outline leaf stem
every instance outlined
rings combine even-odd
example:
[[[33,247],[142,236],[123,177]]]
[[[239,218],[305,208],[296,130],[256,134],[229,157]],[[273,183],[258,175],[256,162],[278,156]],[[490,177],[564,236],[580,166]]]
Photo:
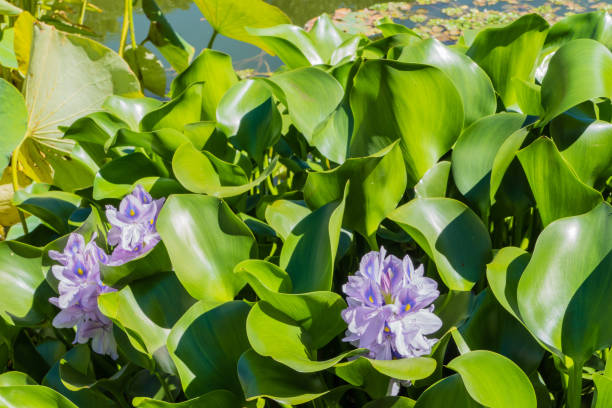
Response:
[[[568,379],[567,398],[566,396],[567,404],[568,408],[581,408],[582,380],[582,364],[578,364],[572,360],[566,357],[566,366],[567,366],[569,375]]]
[[[170,402],[174,402],[175,401],[168,384],[161,374],[159,372],[155,371],[155,375],[161,383],[165,393],[167,396]]]
[[[212,49],[213,44],[218,34],[218,31],[215,29],[213,29],[213,32],[211,37],[206,48],[211,49]]]
[[[130,0],[125,0],[124,12],[119,48],[118,53],[122,58],[124,54],[124,49],[126,44],[127,36],[129,25],[129,18]]]
[[[19,151],[21,146],[21,142],[13,152],[12,159],[12,177],[13,195],[19,190],[18,173],[18,161]],[[23,230],[25,236],[29,233],[26,221],[25,222],[25,217],[22,211],[18,207],[17,210],[18,214]]]
[[[127,4],[129,5],[129,24],[131,40],[132,48],[135,50],[138,44],[137,45],[135,34],[135,29],[133,11],[133,5],[131,1],[132,0],[127,0]]]
[[[78,21],[79,25],[83,25],[85,16],[86,10],[88,4],[88,0],[82,0],[82,5]]]

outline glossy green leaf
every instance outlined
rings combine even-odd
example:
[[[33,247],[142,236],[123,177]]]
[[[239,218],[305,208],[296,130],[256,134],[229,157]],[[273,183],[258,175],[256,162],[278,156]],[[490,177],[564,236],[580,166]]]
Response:
[[[219,126],[229,138],[230,142],[237,148],[245,151],[258,162],[261,162],[269,147],[273,146],[279,140],[282,126],[281,116],[272,97],[272,93],[263,81],[247,80],[235,84],[223,97],[219,103],[216,115]]]
[[[242,389],[239,382],[237,372],[237,363],[243,352],[249,347],[245,327],[245,321],[250,308],[247,304],[241,301],[233,301],[224,303],[216,307],[201,303],[194,305],[174,326],[168,338],[168,350],[177,367],[183,389],[188,397],[195,397],[217,389],[225,389],[231,391],[237,395],[241,395]]]
[[[300,27],[293,25],[283,24],[272,27],[255,29],[254,28],[246,29],[250,34],[257,37],[269,49],[281,59],[289,69],[293,69],[315,65],[319,65],[326,62],[319,53],[312,39],[306,31]]]
[[[249,182],[246,174],[240,166],[223,161],[207,151],[200,152],[190,143],[186,143],[177,149],[172,160],[172,165],[175,176],[180,183],[190,191],[218,197],[231,197],[245,193],[265,180],[275,170],[277,159],[273,160],[260,175]]]
[[[381,30],[383,36],[387,37],[395,34],[402,33],[415,34],[413,30],[411,30],[405,26],[400,24],[395,23],[390,17],[384,17],[376,22],[376,27]]]
[[[520,18],[512,23],[498,28],[488,28],[479,32],[466,54],[476,62],[490,77],[496,90],[500,95],[505,105],[509,107],[517,103],[517,98],[514,77],[532,83],[537,57],[544,43],[549,25],[540,15],[530,14]]]
[[[587,100],[598,97],[612,97],[612,81],[610,74],[612,70],[612,52],[599,42],[588,39],[579,39],[570,42],[561,47],[550,60],[548,70],[543,80],[541,92],[542,104],[545,113],[541,118],[539,123],[543,125],[566,110]]]
[[[19,143],[25,135],[27,127],[27,123],[28,113],[26,107],[24,98],[16,88],[5,80],[0,78],[0,121],[3,125],[3,136],[0,142],[0,168],[4,168],[8,165],[10,156]]]
[[[142,4],[142,8],[146,16],[151,22],[147,39],[153,43],[158,49],[174,69],[179,73],[187,68],[195,51],[193,47],[174,31],[172,27],[167,20],[154,0],[143,0]]]
[[[612,404],[612,380],[609,376],[599,373],[593,374],[593,381],[597,390],[593,399],[593,408],[604,408]]]
[[[379,225],[390,212],[394,210],[402,197],[406,188],[406,179],[400,145],[396,142],[379,152],[368,157],[348,159],[345,163],[334,169],[323,172],[313,172],[309,173],[303,192],[306,203],[312,208],[319,208],[328,203],[342,199],[346,183],[350,180],[350,185],[346,201],[352,204],[345,209],[343,221],[343,225],[360,233],[367,239],[373,240]],[[389,177],[391,173],[396,173],[396,177]]]
[[[550,29],[547,35],[544,47],[544,52],[554,51],[566,43],[578,38],[590,38],[601,42],[609,48],[612,46],[612,22],[608,13],[602,10],[593,12],[570,15],[555,23]]]
[[[158,243],[151,251],[143,255],[121,265],[114,266],[108,265],[100,265],[100,271],[102,280],[106,285],[118,288],[128,284],[133,281],[145,278],[165,272],[170,271],[172,268],[167,252],[163,243]],[[143,184],[144,190],[148,190],[147,186]]]
[[[364,404],[364,408],[413,408],[415,405],[415,401],[409,398],[400,396],[394,397],[389,396],[384,398],[378,399],[370,402],[365,405]]]
[[[104,109],[111,113],[116,117],[128,124],[131,130],[139,130],[139,124],[143,117],[149,112],[158,108],[162,105],[162,102],[156,99],[150,98],[130,98],[114,95],[107,98],[103,105]],[[109,133],[112,137],[115,132]]]
[[[138,152],[123,156],[108,163],[100,169],[94,180],[93,187],[93,195],[94,199],[112,198],[121,198],[132,191],[134,183],[143,178],[150,177],[161,176],[159,168],[148,158],[142,153]]]
[[[520,314],[527,327],[544,343],[558,353],[563,353],[578,362],[584,362],[594,351],[612,345],[612,332],[610,327],[600,318],[610,312],[610,303],[607,296],[611,282],[609,277],[612,266],[612,209],[608,203],[602,203],[586,214],[558,220],[547,226],[538,237],[532,257],[519,282],[517,296]]]
[[[505,175],[513,162],[516,158],[516,155],[529,134],[529,129],[526,127],[518,130],[506,138],[501,145],[498,150],[492,165],[490,181],[490,197],[491,203],[495,203],[495,197],[501,185]]]
[[[439,381],[423,392],[415,404],[415,408],[443,408],[448,407],[449,401],[453,401],[453,408],[481,408],[482,406],[472,399],[470,395],[467,391],[463,382],[459,374],[454,374]]]
[[[202,120],[215,120],[217,106],[223,96],[237,81],[237,77],[233,69],[231,57],[229,55],[213,50],[205,49],[193,62],[192,64],[174,79],[171,85],[171,93],[173,97],[177,97],[192,85],[197,83],[202,82],[202,103],[201,107],[202,115]]]
[[[553,141],[547,138],[540,138],[518,153],[519,159],[525,171],[535,198],[542,221],[545,226],[560,218],[584,213],[590,210],[602,201],[601,194],[580,181],[560,154]]]
[[[308,34],[312,40],[322,60],[333,65],[339,61],[333,61],[334,54],[349,39],[347,34],[336,26],[328,14],[321,14],[316,20]]]
[[[59,138],[63,135],[60,127],[69,125],[77,118],[98,110],[109,95],[134,95],[140,93],[140,86],[137,79],[130,70],[127,63],[113,51],[90,39],[60,32],[49,26],[42,24],[36,24],[33,29],[32,46],[24,88],[24,92],[29,114],[27,137],[23,141],[19,159],[27,175],[35,180],[50,183],[56,182],[52,165],[57,166],[66,154],[70,155],[74,142]],[[82,171],[71,167],[72,173]]]
[[[120,129],[115,136],[110,142],[108,147],[116,147],[125,146],[142,147],[148,152],[154,153],[169,161],[171,160],[176,150],[183,144],[190,141],[182,132],[174,129],[160,129],[150,132],[137,132],[127,129]]]
[[[36,385],[37,384],[31,377],[24,373],[16,371],[8,371],[0,374],[0,387],[11,386]]]
[[[317,398],[329,392],[320,374],[296,372],[288,367],[269,358],[261,356],[252,350],[247,350],[240,358],[238,362],[238,375],[247,400],[252,400],[263,397],[269,398],[284,404],[302,404]]]
[[[441,161],[433,166],[430,170],[429,169],[414,187],[416,197],[421,198],[445,197],[446,193],[449,175],[451,171],[451,162],[447,161]]]
[[[253,288],[260,298],[267,299],[274,294],[269,292],[279,292],[290,293],[292,290],[292,283],[290,277],[284,270],[273,264],[264,260],[250,259],[240,263],[235,267],[234,272],[242,276],[245,281]]]
[[[202,114],[204,84],[200,82],[196,82],[187,87],[182,93],[175,95],[173,99],[160,107],[147,113],[142,119],[140,125],[141,131],[150,131],[168,128],[180,130],[187,124],[200,121]]]
[[[0,65],[5,66],[3,67],[18,69],[18,64],[15,53],[14,48],[14,28],[10,27],[11,28],[6,28],[0,32]]]
[[[395,222],[411,236],[435,263],[440,276],[447,287],[453,290],[470,290],[484,272],[485,267],[491,256],[491,243],[488,231],[476,214],[461,202],[445,198],[417,198],[397,209],[389,215],[390,219]]]
[[[39,408],[79,408],[74,404],[57,392],[47,387],[35,385],[23,385],[17,386],[0,387],[0,401],[5,407],[10,408],[36,407]]]
[[[138,78],[143,88],[149,90],[159,96],[164,96],[166,92],[166,74],[164,66],[157,56],[143,45],[137,45],[136,48],[126,47],[124,54],[124,58],[128,63],[132,70]]]
[[[214,29],[224,36],[253,44],[271,53],[271,50],[259,39],[251,35],[246,31],[246,27],[251,27],[256,28],[276,26],[280,24],[289,24],[290,20],[280,9],[268,4],[261,0],[195,0],[196,4],[206,19]]]
[[[504,112],[480,119],[464,130],[458,140],[453,150],[452,161],[453,178],[460,192],[471,202],[475,204],[482,214],[486,212],[490,203],[490,185],[491,173],[496,155],[502,145],[507,138],[521,127],[526,117],[516,113]]]
[[[481,118],[495,113],[497,105],[495,94],[491,81],[485,72],[467,56],[451,49],[435,39],[428,39],[414,45],[403,47],[398,60],[402,62],[426,64],[439,68],[449,77],[457,89],[462,99],[465,117],[465,127]]]
[[[23,10],[16,6],[5,0],[0,0],[0,14],[4,15],[13,16],[19,15]]]
[[[276,200],[267,206],[265,212],[265,217],[268,224],[279,234],[283,241],[287,239],[294,227],[311,212],[306,206],[296,202],[288,200]]]
[[[529,379],[521,369],[509,359],[493,352],[482,350],[468,352],[454,359],[446,366],[459,373],[468,392],[472,398],[481,404],[493,408],[509,408],[518,407],[533,408],[537,406],[535,393]]]
[[[152,357],[159,352],[164,353],[167,339],[170,330],[187,309],[196,302],[187,293],[173,273],[165,273],[132,282],[119,291],[103,294],[98,299],[100,311],[125,331],[133,347],[142,352]]]
[[[182,402],[176,403],[171,403],[144,397],[138,397],[133,399],[132,404],[137,408],[243,408],[243,401],[232,392],[225,390],[214,390],[199,397]]]
[[[430,66],[379,60],[364,62],[355,78],[350,98],[351,107],[355,118],[355,129],[351,142],[350,152],[352,156],[363,156],[375,153],[399,138],[403,153],[408,177],[408,185],[412,187],[452,147],[461,130],[464,119],[461,97],[450,79],[440,69]]]
[[[520,320],[520,314],[517,301],[517,290],[519,281],[530,259],[530,254],[522,249],[515,247],[504,247],[498,251],[492,261],[487,266],[487,280],[492,291],[500,305],[510,313]]]
[[[305,217],[295,225],[285,240],[280,256],[279,265],[288,272],[291,277],[295,293],[300,293],[321,290],[330,290],[332,285],[334,265],[339,242],[342,223],[349,187],[344,190],[340,201],[334,201],[324,205]]]
[[[250,230],[231,210],[224,202],[214,197],[194,195],[173,195],[168,198],[158,218],[156,225],[159,233],[167,249],[175,272],[188,293],[197,299],[226,301],[233,299],[244,284],[242,280],[233,274],[233,267],[243,260],[256,256],[255,240]]]

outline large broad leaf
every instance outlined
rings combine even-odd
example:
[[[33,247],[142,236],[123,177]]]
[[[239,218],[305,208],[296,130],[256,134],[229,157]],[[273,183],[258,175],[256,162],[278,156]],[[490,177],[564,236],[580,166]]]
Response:
[[[0,34],[0,65],[9,68],[18,69],[18,64],[14,49],[14,28],[5,28]]]
[[[169,367],[164,367],[163,359],[167,352],[165,348],[168,335],[170,330],[179,319],[195,302],[187,293],[173,273],[165,273],[135,281],[119,291],[101,295],[98,299],[100,311],[125,331],[133,347],[139,351],[148,354],[150,358],[160,356],[160,365],[167,371]]]
[[[459,373],[468,392],[473,399],[485,406],[493,408],[514,408],[518,407],[533,408],[537,407],[536,395],[527,375],[515,364],[510,360],[498,354],[489,351],[479,350],[469,352],[453,359],[447,366],[451,369]]]
[[[324,205],[305,217],[293,227],[290,234],[285,240],[280,256],[279,265],[288,272],[292,279],[294,290],[299,293],[321,290],[330,290],[332,286],[334,265],[339,242],[342,222],[348,190],[348,186],[344,191],[340,201],[334,201]]]
[[[612,327],[600,316],[605,316],[612,312],[608,294],[612,287],[612,207],[606,203],[602,203],[591,211],[585,214],[556,221],[545,228],[538,238],[532,258],[518,283],[518,305],[521,316],[527,327],[545,344],[555,351],[571,357],[579,363],[584,362],[596,350],[609,346],[612,342]]]
[[[23,385],[17,386],[0,387],[0,402],[7,408],[21,408],[26,407],[49,408],[79,408],[74,404],[57,392],[47,387],[36,385]]]
[[[451,169],[451,161],[441,161],[425,173],[425,174],[414,187],[415,197],[422,198],[445,197],[446,195],[449,176]]]
[[[241,261],[256,255],[255,239],[248,228],[231,210],[224,202],[214,197],[194,195],[173,195],[168,198],[158,218],[156,226],[166,247],[178,278],[190,294],[197,299],[226,301],[232,299],[244,284],[243,280],[233,274],[233,267]]]
[[[202,95],[202,120],[216,120],[216,112],[217,106],[222,97],[237,81],[237,77],[233,69],[232,64],[231,57],[227,54],[212,50],[205,49],[185,70],[174,79],[171,85],[171,93],[173,97],[177,96],[194,83],[203,82]]]
[[[560,154],[552,140],[547,138],[540,138],[517,154],[525,171],[535,198],[542,221],[545,226],[559,218],[585,213],[593,208],[603,200],[600,193],[585,184],[577,178],[575,174]]]
[[[515,78],[531,83],[534,77],[535,69],[535,64],[541,48],[544,42],[549,25],[541,16],[531,14],[522,17],[510,24],[499,28],[489,28],[479,32],[466,54],[482,67],[491,79],[496,90],[500,95],[506,107],[517,104],[516,85]]]
[[[261,0],[196,0],[195,2],[210,25],[218,32],[227,37],[253,44],[265,50],[270,53],[273,52],[260,39],[251,35],[246,31],[246,27],[258,28],[275,26],[281,24],[287,24],[291,22],[289,18],[278,8],[270,5]]]
[[[268,28],[248,29],[249,34],[257,37],[267,48],[271,50],[291,69],[314,65],[319,65],[326,62],[320,55],[314,43],[306,31],[300,27],[294,25],[284,24]]]
[[[355,120],[355,129],[351,142],[350,151],[352,156],[363,156],[373,154],[399,139],[405,161],[409,186],[413,185],[451,148],[462,129],[464,118],[461,97],[450,79],[440,69],[430,66],[381,60],[365,61],[355,78],[350,98],[350,102]]]
[[[163,14],[154,0],[143,0],[142,5],[142,9],[147,17],[151,22],[147,39],[155,45],[170,64],[176,71],[180,73],[188,67],[194,52],[194,48],[175,32]]]
[[[235,394],[226,390],[215,390],[193,399],[178,403],[171,403],[144,397],[137,397],[132,400],[132,404],[137,408],[212,408],[243,408],[243,400]]]
[[[465,117],[465,126],[469,125],[480,118],[495,113],[497,105],[495,94],[491,81],[485,72],[467,56],[451,49],[435,39],[428,39],[414,45],[403,47],[398,60],[402,62],[419,63],[435,66],[444,72],[451,80],[459,92],[463,101]]]
[[[316,147],[329,142],[315,138],[315,131],[334,111],[343,99],[344,93],[342,86],[333,76],[318,68],[308,67],[274,75],[267,80],[276,95],[288,109],[292,123],[304,136],[309,143]]]
[[[204,84],[199,81],[190,85],[179,94],[174,96],[172,100],[166,103],[160,107],[147,113],[139,124],[142,131],[150,131],[169,128],[181,131],[185,125],[201,121],[202,115]]]
[[[249,347],[245,327],[245,323],[250,307],[243,301],[234,301],[225,303],[216,307],[210,304],[198,303],[191,308],[174,326],[168,338],[168,350],[177,367],[182,386],[187,396],[192,398],[217,389],[224,389],[229,390],[240,396],[242,392],[237,373],[237,366],[238,360],[244,351]]]
[[[539,122],[543,125],[553,118],[572,107],[592,98],[601,97],[612,97],[612,54],[605,46],[595,40],[585,39],[579,39],[570,42],[561,47],[551,59],[546,75],[543,80],[541,94],[544,113]]]
[[[517,290],[519,281],[530,259],[530,254],[522,249],[515,247],[504,247],[497,252],[493,260],[487,266],[487,280],[492,292],[500,304],[511,314],[521,321],[517,298]]]
[[[244,170],[238,165],[223,161],[207,151],[200,152],[190,143],[186,143],[177,149],[172,160],[172,166],[176,179],[189,191],[206,194],[218,197],[230,197],[242,194],[261,183],[274,171],[278,159],[274,159],[259,176],[249,182]]]
[[[555,50],[566,43],[575,39],[584,38],[590,38],[601,42],[609,48],[612,48],[612,19],[609,14],[602,10],[593,12],[572,15],[568,16],[554,24],[550,29],[547,35],[543,52],[547,53]]]
[[[62,132],[58,127],[70,125],[76,119],[99,109],[107,97],[114,94],[136,94],[140,92],[140,85],[124,60],[111,50],[92,40],[83,37],[62,33],[51,27],[41,24],[36,24],[33,29],[33,39],[29,65],[24,87],[25,98],[29,113],[27,134],[20,148],[19,160],[26,174],[35,180],[54,183],[54,166],[63,161],[65,156],[71,153],[74,142],[70,140],[60,139]],[[76,168],[72,167],[72,171],[79,172]]]
[[[93,198],[97,200],[108,198],[121,198],[132,191],[135,183],[144,178],[162,176],[159,167],[143,153],[135,152],[118,158],[108,163],[101,168],[96,175],[93,184]]]
[[[236,84],[225,93],[219,103],[216,114],[218,125],[229,139],[232,144],[238,148],[247,151],[257,162],[261,162],[268,148],[276,143],[280,136],[282,125],[281,116],[272,97],[272,93],[263,81],[249,79]]]
[[[8,165],[10,156],[24,136],[26,132],[27,124],[27,110],[23,96],[15,87],[3,79],[0,79],[0,122],[3,128],[3,136],[0,140],[0,168],[4,169]]]
[[[525,116],[515,113],[504,112],[480,119],[464,130],[458,140],[453,150],[452,161],[453,178],[460,192],[471,202],[475,204],[482,214],[486,212],[490,204],[490,179],[494,161],[498,151],[506,139],[514,132],[519,129],[524,121]]]
[[[266,221],[280,236],[283,241],[287,239],[294,227],[311,212],[305,205],[293,201],[285,200],[277,200],[267,206],[265,212],[265,217]]]
[[[9,241],[0,242],[0,274],[4,283],[0,288],[0,316],[7,321],[17,324],[34,325],[42,323],[45,319],[45,311],[49,311],[48,297],[53,296],[53,293],[45,283],[45,277],[41,270],[41,253],[40,249],[21,243]]]
[[[104,109],[123,121],[128,124],[130,129],[135,131],[139,129],[140,122],[145,115],[151,111],[158,108],[162,105],[162,101],[151,98],[130,98],[114,95],[107,98],[103,105]],[[112,136],[116,132],[112,131],[109,135]]]
[[[19,15],[23,10],[16,6],[5,0],[0,0],[0,15],[4,15],[13,16]]]
[[[375,247],[375,234],[381,221],[386,218],[387,214],[396,208],[406,189],[406,180],[403,161],[400,146],[396,143],[371,156],[360,158],[349,159],[343,164],[335,169],[324,172],[315,172],[309,173],[303,192],[305,200],[311,208],[319,208],[328,203],[342,199],[347,181],[351,181],[346,202],[352,203],[345,209],[343,225],[360,233]],[[392,174],[397,174],[393,177],[388,177]]]
[[[487,229],[475,213],[462,203],[458,201],[446,198],[417,198],[395,210],[389,217],[404,229],[421,247],[435,263],[439,274],[443,281],[449,289],[463,291],[471,289],[485,271],[485,267],[491,256],[491,242]]]
[[[143,45],[137,45],[135,49],[131,46],[125,48],[124,53],[124,58],[127,62],[140,81],[142,87],[147,89],[161,97],[165,96],[166,90],[166,72],[163,63],[157,57],[157,56]]]
[[[302,404],[317,398],[329,392],[320,374],[306,373],[297,372],[286,366],[277,362],[270,358],[264,357],[251,350],[247,350],[240,358],[238,362],[238,375],[247,400],[253,400],[260,398],[267,397],[284,404]]]
[[[443,379],[434,384],[422,393],[416,403],[415,408],[447,408],[450,400],[453,404],[453,408],[482,408],[482,405],[478,404],[470,395],[467,391],[463,382],[459,374],[454,374]]]

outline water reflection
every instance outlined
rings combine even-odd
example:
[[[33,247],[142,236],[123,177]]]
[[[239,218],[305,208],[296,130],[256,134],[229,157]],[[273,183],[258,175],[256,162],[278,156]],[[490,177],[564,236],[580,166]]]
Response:
[[[291,19],[294,24],[299,25],[304,25],[310,19],[323,13],[332,13],[339,8],[349,8],[355,10],[361,9],[382,2],[378,0],[265,0],[266,2],[276,6],[283,10]]]

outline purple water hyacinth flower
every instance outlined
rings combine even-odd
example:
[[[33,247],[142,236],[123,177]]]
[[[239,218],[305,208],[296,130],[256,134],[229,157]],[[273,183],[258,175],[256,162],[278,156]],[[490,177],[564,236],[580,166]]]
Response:
[[[112,226],[108,235],[108,243],[115,247],[110,258],[109,265],[120,265],[148,253],[161,240],[155,226],[157,219],[165,198],[153,200],[151,196],[141,185],[137,185],[131,193],[123,198],[118,209],[111,205],[106,205],[106,216]]]
[[[392,255],[386,256],[385,250],[382,246],[380,252],[373,251],[363,256],[358,273],[349,278],[343,289],[347,297],[348,308],[341,313],[348,326],[346,337],[342,340],[350,342],[357,347],[369,349],[369,357],[382,360],[422,356],[430,353],[433,345],[438,340],[425,337],[440,329],[442,322],[433,312],[434,306],[432,302],[438,297],[437,282],[424,276],[424,270],[422,265],[415,269],[408,254],[402,260]]]
[[[61,309],[52,322],[53,326],[60,328],[76,328],[74,343],[85,343],[92,338],[92,347],[95,352],[110,355],[113,359],[117,359],[116,343],[112,334],[112,323],[106,316],[102,315],[98,307],[97,300],[100,294],[114,291],[116,290],[103,284],[100,277],[100,263],[106,263],[109,259],[107,255],[95,242],[96,234],[93,235],[91,241],[86,244],[83,236],[77,233],[72,233],[69,237],[63,252],[49,251],[49,257],[61,264],[52,266],[52,273],[59,281],[58,286],[59,296],[48,299],[51,303]]]

